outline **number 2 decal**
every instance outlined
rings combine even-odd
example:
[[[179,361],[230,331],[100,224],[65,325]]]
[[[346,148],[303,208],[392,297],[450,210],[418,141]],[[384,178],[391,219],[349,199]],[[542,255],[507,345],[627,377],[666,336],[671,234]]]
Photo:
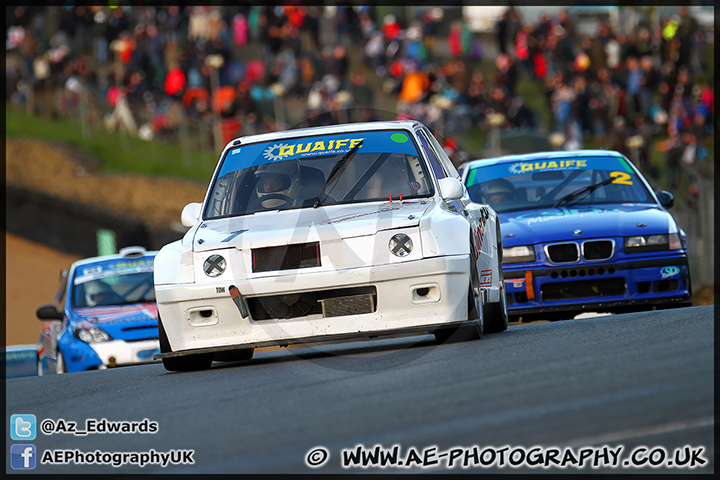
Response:
[[[609,176],[616,179],[611,183],[615,184],[628,185],[633,185],[630,174],[623,172],[615,171],[610,173]]]

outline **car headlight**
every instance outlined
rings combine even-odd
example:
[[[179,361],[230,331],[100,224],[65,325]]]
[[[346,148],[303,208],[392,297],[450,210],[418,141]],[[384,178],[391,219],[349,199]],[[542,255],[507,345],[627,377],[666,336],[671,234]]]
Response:
[[[216,277],[220,275],[225,271],[226,267],[226,261],[221,255],[214,254],[206,259],[203,265],[203,272],[210,277]]]
[[[92,343],[107,342],[113,339],[105,332],[99,328],[92,326],[84,326],[86,327],[81,327],[75,330],[75,334],[77,338],[86,343]]]
[[[532,245],[525,245],[523,246],[519,246],[503,248],[503,256],[502,263],[505,264],[529,262],[535,261],[536,257],[534,249]]]
[[[680,240],[677,233],[669,234],[641,235],[637,236],[625,237],[624,244],[625,253],[651,252],[673,250],[678,250],[682,249]]]
[[[400,233],[393,236],[390,240],[388,246],[389,250],[395,255],[399,257],[404,257],[408,255],[412,252],[413,247],[413,243],[410,237],[402,233]]]

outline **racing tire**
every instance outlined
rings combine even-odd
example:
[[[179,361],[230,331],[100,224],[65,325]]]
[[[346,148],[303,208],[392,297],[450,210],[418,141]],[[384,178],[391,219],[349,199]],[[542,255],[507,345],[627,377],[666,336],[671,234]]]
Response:
[[[228,350],[224,351],[216,352],[213,355],[213,361],[228,362],[240,361],[249,360],[253,358],[254,352],[254,348],[246,348],[242,349]]]
[[[199,354],[187,355],[179,357],[162,358],[164,368],[169,371],[176,371],[180,372],[201,370],[205,370],[211,367],[213,359],[213,353],[207,353],[203,354]],[[159,344],[161,353],[167,353],[172,352],[162,323],[158,315]]]
[[[507,308],[507,302],[504,283],[504,279],[501,268],[499,265],[500,277],[500,301],[495,303],[489,303],[484,306],[484,332],[488,334],[503,332],[508,329],[509,318]]]
[[[483,298],[479,275],[478,273],[475,255],[471,252],[470,272],[471,276],[470,281],[470,288],[468,296],[468,320],[476,323],[471,327],[464,327],[467,331],[468,339],[481,339],[485,331],[485,320]]]
[[[444,343],[448,341],[455,342],[461,342],[481,339],[484,331],[484,309],[482,303],[482,293],[480,288],[480,284],[475,262],[471,253],[470,271],[471,277],[467,298],[467,322],[473,322],[473,325],[437,329],[434,333],[435,338],[438,343]]]

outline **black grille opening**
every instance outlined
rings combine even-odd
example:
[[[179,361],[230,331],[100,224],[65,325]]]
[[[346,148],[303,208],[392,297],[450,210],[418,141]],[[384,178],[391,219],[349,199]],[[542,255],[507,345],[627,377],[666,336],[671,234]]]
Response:
[[[651,291],[652,287],[652,282],[648,281],[646,282],[638,282],[637,285],[638,293],[643,294],[648,293]]]
[[[250,297],[246,299],[253,320],[258,321],[262,320],[295,318],[323,313],[323,300],[357,296],[372,296],[373,311],[377,310],[377,296],[376,287],[372,286],[315,291],[301,293],[260,297]],[[362,310],[357,313],[367,313]]]
[[[514,294],[515,295],[515,299],[517,303],[527,303],[528,300],[526,292],[519,292]]]
[[[547,248],[549,259],[554,263],[566,263],[579,261],[579,253],[577,244],[573,243],[563,244],[549,245]]]
[[[153,329],[158,329],[157,325],[142,325],[138,326],[134,326],[124,327],[122,329],[123,332],[132,331],[142,330]]]
[[[612,279],[604,279],[544,284],[541,288],[541,293],[543,301],[552,301],[573,299],[599,297],[624,295],[626,291],[625,279],[621,278],[614,278]]]
[[[669,292],[677,290],[679,286],[679,280],[675,279],[676,280],[666,280],[656,281],[654,284],[654,292],[658,293]]]
[[[609,240],[601,240],[597,241],[588,241],[583,244],[583,253],[586,260],[605,260],[611,258],[613,254],[613,242]]]
[[[584,269],[556,270],[550,271],[544,274],[553,279],[573,277],[580,277],[600,275],[605,273],[614,274],[616,271],[614,267],[611,267],[606,270],[601,266],[598,270],[591,268],[586,270]]]
[[[258,272],[293,269],[308,267],[320,266],[319,242],[300,244],[252,249],[252,262],[253,272]]]
[[[506,293],[506,301],[507,305],[512,305],[514,302],[512,293]]]

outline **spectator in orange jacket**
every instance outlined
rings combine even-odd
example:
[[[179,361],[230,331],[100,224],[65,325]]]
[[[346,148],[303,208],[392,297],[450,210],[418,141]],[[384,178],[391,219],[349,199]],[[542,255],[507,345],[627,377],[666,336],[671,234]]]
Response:
[[[399,101],[412,104],[422,99],[427,89],[429,88],[430,82],[426,74],[417,69],[417,65],[412,61],[402,81],[402,85],[399,97]]]

